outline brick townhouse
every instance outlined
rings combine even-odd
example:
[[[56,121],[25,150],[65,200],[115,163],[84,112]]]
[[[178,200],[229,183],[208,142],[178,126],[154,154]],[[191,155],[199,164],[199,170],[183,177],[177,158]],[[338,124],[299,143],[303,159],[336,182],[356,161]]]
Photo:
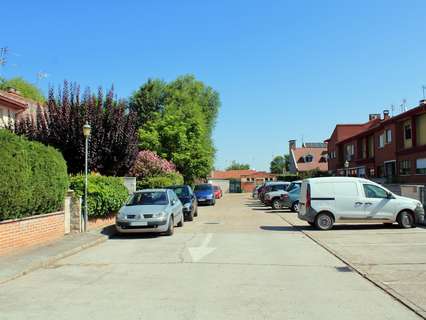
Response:
[[[4,91],[0,90],[0,128],[7,127],[11,125],[13,126],[16,120],[29,115],[35,115],[38,107],[37,103],[31,100],[22,97],[19,91],[12,89],[7,90],[9,91]]]
[[[334,174],[366,177],[373,178],[383,178],[388,182],[411,183],[426,183],[426,100],[421,100],[418,106],[393,117],[389,116],[389,111],[385,110],[382,116],[378,114],[371,114],[368,122],[361,124],[340,124],[336,126],[330,138],[326,140],[329,159],[328,164],[330,172]],[[347,160],[348,168],[344,166]]]

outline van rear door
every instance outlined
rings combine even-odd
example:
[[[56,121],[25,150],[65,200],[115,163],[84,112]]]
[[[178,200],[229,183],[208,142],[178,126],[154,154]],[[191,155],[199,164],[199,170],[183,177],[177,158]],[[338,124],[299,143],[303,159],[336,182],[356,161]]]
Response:
[[[308,181],[303,181],[301,187],[300,197],[299,204],[299,214],[301,215],[305,215],[306,213],[306,205],[307,195]]]

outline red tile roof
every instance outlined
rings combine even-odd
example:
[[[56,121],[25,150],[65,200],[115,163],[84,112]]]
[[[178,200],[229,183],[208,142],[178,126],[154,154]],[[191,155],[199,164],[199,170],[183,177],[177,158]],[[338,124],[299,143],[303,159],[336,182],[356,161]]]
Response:
[[[327,148],[305,148],[296,148],[292,149],[292,155],[295,162],[297,171],[300,172],[318,169],[318,170],[323,171],[328,171],[327,156]],[[313,162],[305,162],[303,158],[308,155],[313,155]]]
[[[20,110],[24,110],[27,108],[28,104],[26,100],[21,96],[19,94],[2,91],[0,89],[0,102],[1,104],[5,104],[9,107]]]
[[[210,178],[215,179],[225,179],[223,180],[232,179],[241,179],[242,176],[246,176],[251,175],[256,173],[256,170],[231,170],[227,171],[213,171],[210,176]]]

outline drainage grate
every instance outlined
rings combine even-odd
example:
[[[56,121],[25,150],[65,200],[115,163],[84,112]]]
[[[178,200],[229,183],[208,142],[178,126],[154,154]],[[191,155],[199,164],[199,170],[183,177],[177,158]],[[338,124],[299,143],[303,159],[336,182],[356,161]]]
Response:
[[[338,272],[353,272],[353,271],[350,267],[346,266],[342,267],[335,267]]]

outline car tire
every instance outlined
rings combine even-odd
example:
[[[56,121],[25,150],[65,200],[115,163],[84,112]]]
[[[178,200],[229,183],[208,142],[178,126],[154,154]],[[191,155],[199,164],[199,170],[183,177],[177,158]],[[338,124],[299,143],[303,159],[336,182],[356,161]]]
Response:
[[[194,217],[198,217],[198,206],[194,213]]]
[[[275,210],[277,210],[282,209],[282,205],[280,200],[278,199],[274,199],[271,204],[271,207]]]
[[[211,205],[214,206],[215,206],[216,200],[214,200],[216,199],[212,200]]]
[[[192,209],[187,218],[187,221],[193,221],[194,217],[194,212],[193,214]]]
[[[407,211],[403,211],[398,215],[397,220],[397,221],[400,227],[406,229],[415,227],[415,220],[413,214]]]
[[[291,211],[294,212],[298,213],[299,211],[299,201],[295,201],[292,205],[291,207]]]
[[[181,217],[181,219],[177,225],[177,227],[183,227],[184,223],[184,216],[182,212]]]
[[[327,212],[322,212],[317,215],[315,219],[315,226],[320,230],[328,230],[332,229],[334,222],[334,220],[331,214]]]
[[[174,219],[172,215],[169,220],[169,225],[167,230],[165,234],[168,236],[172,236],[174,232]]]

